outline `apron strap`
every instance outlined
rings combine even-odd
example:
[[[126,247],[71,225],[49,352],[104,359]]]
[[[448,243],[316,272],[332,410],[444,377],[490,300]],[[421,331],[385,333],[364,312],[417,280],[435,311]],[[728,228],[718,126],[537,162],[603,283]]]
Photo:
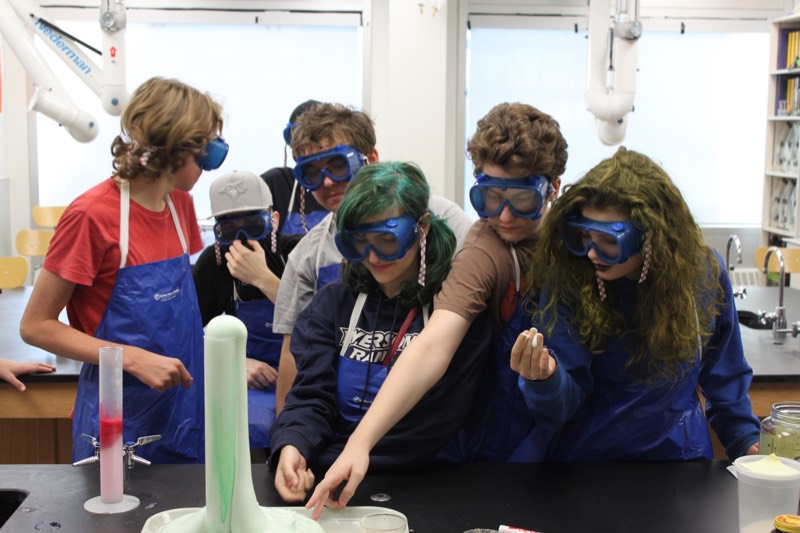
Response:
[[[186,241],[177,212],[175,208],[170,195],[168,194],[165,199],[169,207],[175,227],[177,231],[181,244],[184,254],[188,253],[188,247]]]
[[[521,276],[517,253],[514,245],[509,244],[510,250],[513,257],[513,262],[515,273],[515,282],[516,292],[519,293],[520,289],[520,280]]]
[[[120,255],[120,270],[126,266],[129,249],[129,227],[130,205],[130,183],[126,180],[121,180],[120,185],[120,237],[119,241]],[[165,199],[170,211],[184,254],[186,254],[188,249],[177,212],[171,198],[168,194]]]
[[[129,223],[130,201],[130,183],[126,180],[122,180],[120,184],[120,239],[119,243],[120,253],[120,269],[124,268],[126,264],[129,248]]]
[[[355,333],[355,328],[364,306],[367,297],[367,293],[359,293],[353,309],[351,313],[348,329],[343,339],[342,347],[339,355],[344,356],[346,351],[350,344]]]
[[[292,189],[286,214],[286,220],[288,220],[289,216],[293,211],[295,200],[295,195],[298,187],[300,186],[298,182],[295,181]]]

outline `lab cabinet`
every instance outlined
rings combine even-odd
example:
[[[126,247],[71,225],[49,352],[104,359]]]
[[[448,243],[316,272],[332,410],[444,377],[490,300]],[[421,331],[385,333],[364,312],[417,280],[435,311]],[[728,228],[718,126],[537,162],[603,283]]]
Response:
[[[797,189],[800,176],[800,13],[773,20],[771,30],[766,156],[763,198],[762,220],[763,240],[765,244],[800,237],[798,226]]]

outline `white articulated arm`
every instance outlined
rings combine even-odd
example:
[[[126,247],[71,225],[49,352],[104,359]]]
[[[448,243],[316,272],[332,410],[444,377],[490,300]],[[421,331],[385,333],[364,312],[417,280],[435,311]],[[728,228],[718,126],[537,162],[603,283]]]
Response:
[[[32,80],[36,90],[28,109],[37,111],[55,120],[80,142],[88,142],[96,138],[98,131],[97,123],[92,116],[78,107],[65,92],[52,71],[36,49],[24,25],[28,25],[34,35],[42,39],[50,48],[100,99],[104,110],[114,116],[120,115],[130,98],[125,86],[125,61],[126,53],[124,41],[126,22],[124,0],[103,0],[100,10],[99,22],[103,33],[103,69],[98,68],[83,49],[69,36],[45,21],[40,14],[40,8],[31,0],[0,0],[0,34],[9,45],[25,68]]]
[[[586,99],[587,109],[595,116],[600,140],[607,145],[619,144],[624,138],[627,125],[627,114],[632,111],[635,92],[636,64],[636,44],[641,31],[641,26],[638,21],[628,19],[627,2],[620,0],[613,27],[610,12],[609,0],[590,0],[589,23],[589,48]]]
[[[0,33],[28,72],[36,88],[36,92],[30,103],[29,108],[40,112],[61,124],[79,142],[89,142],[97,136],[98,128],[95,119],[83,110],[79,109],[57,82],[55,75],[35,48],[29,36],[11,6],[8,0],[0,0]]]

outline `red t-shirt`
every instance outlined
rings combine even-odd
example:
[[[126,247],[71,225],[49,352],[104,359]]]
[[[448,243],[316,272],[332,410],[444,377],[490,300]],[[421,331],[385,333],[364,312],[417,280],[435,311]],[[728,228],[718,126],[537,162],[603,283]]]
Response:
[[[43,268],[76,285],[67,306],[68,319],[73,327],[92,336],[99,325],[116,281],[120,260],[119,240],[120,228],[120,190],[110,178],[87,191],[72,202],[60,218],[43,263]],[[168,205],[162,212],[153,212],[131,200],[129,224],[129,249],[126,266],[144,264],[172,258],[184,254]],[[200,251],[203,245],[191,196],[185,192],[173,189],[170,195],[175,206],[190,254]]]

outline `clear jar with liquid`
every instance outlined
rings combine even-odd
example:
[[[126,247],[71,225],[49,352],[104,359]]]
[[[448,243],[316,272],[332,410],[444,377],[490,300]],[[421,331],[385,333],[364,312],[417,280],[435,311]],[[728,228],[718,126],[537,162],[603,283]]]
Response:
[[[771,414],[762,421],[760,435],[760,454],[767,455],[774,453],[779,456],[796,460],[800,460],[800,402],[779,402],[772,406]]]

